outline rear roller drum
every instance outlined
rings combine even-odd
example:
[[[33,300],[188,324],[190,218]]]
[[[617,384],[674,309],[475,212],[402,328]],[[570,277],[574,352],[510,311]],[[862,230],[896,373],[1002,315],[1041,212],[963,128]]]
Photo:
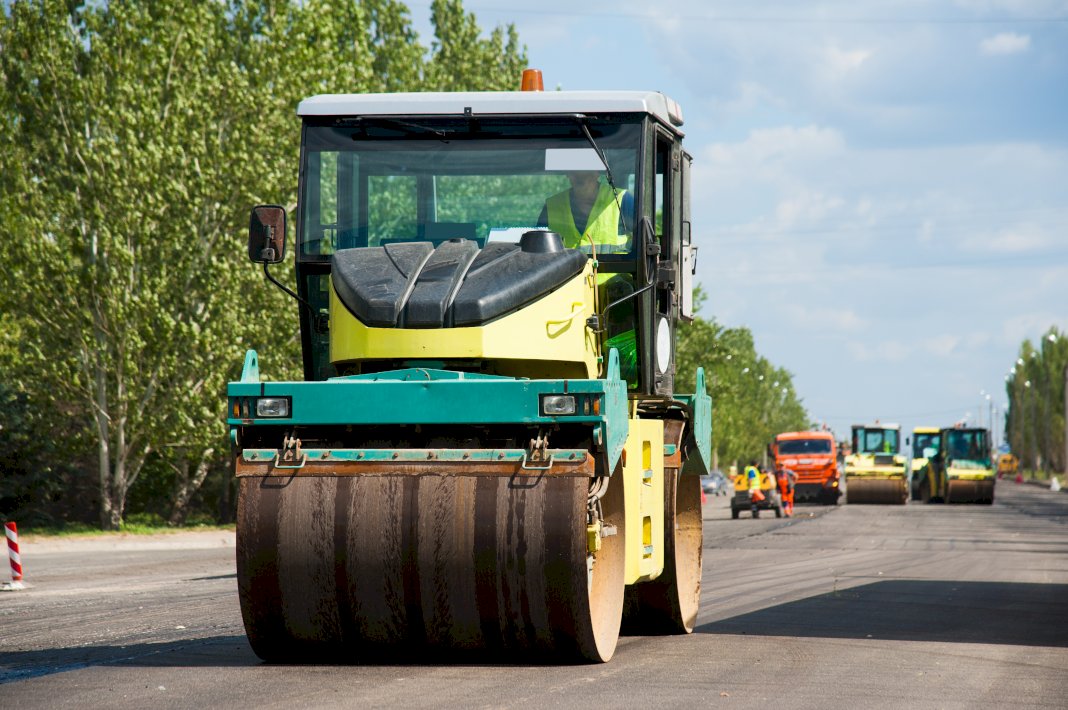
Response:
[[[590,479],[583,477],[518,477],[436,474],[431,470],[422,475],[390,473],[332,477],[240,478],[237,532],[238,585],[243,619],[253,652],[267,661],[306,662],[316,660],[378,662],[387,659],[480,657],[604,661],[612,657],[617,641],[623,603],[624,527],[622,476],[614,477],[600,503],[606,526],[615,526],[618,534],[604,538],[595,556],[587,553],[587,503]]]
[[[679,475],[676,469],[665,469],[665,570],[654,580],[636,584],[626,588],[623,628],[624,633],[645,635],[685,634],[693,631],[699,606],[702,565],[703,529],[700,477],[691,474]],[[732,507],[732,517],[738,518],[737,510]]]

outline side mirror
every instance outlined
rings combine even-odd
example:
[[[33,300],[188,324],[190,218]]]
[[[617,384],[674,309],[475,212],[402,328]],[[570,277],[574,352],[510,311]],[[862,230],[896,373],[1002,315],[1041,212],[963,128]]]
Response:
[[[275,205],[260,205],[253,208],[250,219],[248,247],[248,254],[251,261],[256,263],[273,264],[281,262],[285,255],[286,211],[283,207]]]
[[[684,244],[680,250],[680,272],[681,277],[679,286],[680,294],[680,317],[687,322],[694,321],[693,300],[693,289],[694,275],[696,270],[697,254],[698,247],[690,244]]]

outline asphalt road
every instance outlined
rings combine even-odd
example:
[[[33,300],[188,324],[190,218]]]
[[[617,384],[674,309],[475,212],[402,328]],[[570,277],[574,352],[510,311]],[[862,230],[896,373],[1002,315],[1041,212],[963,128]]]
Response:
[[[23,541],[22,554],[29,589],[0,594],[0,708],[406,707],[500,707],[945,708],[1068,707],[1068,495],[1002,481],[993,506],[878,506],[800,507],[794,519],[731,519],[725,497],[706,504],[703,604],[696,633],[686,637],[627,637],[608,664],[554,667],[521,665],[271,666],[259,662],[245,640],[237,602],[232,533],[214,532],[145,538]]]

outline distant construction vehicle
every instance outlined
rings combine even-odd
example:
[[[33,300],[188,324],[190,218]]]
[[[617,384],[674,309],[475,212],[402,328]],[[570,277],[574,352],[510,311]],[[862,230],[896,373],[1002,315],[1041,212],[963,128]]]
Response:
[[[837,504],[841,494],[840,479],[837,456],[837,446],[832,433],[823,431],[804,431],[800,432],[785,432],[776,436],[770,447],[776,471],[790,469],[797,475],[794,493],[796,501],[813,500],[827,504]]]
[[[941,429],[939,450],[928,462],[920,483],[922,499],[928,502],[993,504],[996,474],[992,463],[988,429],[975,427],[953,427]]]
[[[914,428],[911,441],[912,453],[910,464],[910,491],[912,500],[921,500],[921,490],[920,482],[924,474],[923,469],[927,464],[930,457],[937,453],[940,440],[940,429],[936,427],[922,426]]]
[[[758,469],[757,481],[755,489],[751,490],[746,466],[741,473],[735,473],[733,477],[733,485],[734,491],[731,503],[732,519],[738,519],[743,511],[750,511],[753,518],[758,518],[761,511],[772,511],[778,519],[784,515],[783,501],[778,489],[776,478],[773,473]]]
[[[852,440],[851,453],[846,457],[844,469],[846,484],[847,503],[905,504],[908,497],[908,486],[905,457],[900,453],[900,424],[881,424],[877,422],[870,425],[853,425],[852,430]]]
[[[1019,460],[1015,455],[1010,452],[1003,452],[998,455],[997,464],[997,474],[999,478],[1007,476],[1012,477],[1017,474],[1019,466]]]

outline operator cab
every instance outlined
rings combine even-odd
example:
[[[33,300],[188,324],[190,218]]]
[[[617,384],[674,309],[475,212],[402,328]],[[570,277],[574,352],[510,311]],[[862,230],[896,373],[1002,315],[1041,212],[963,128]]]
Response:
[[[900,447],[900,432],[898,427],[889,425],[880,426],[880,425],[871,426],[853,425],[852,450],[853,454],[874,454],[879,455],[898,454]]]
[[[600,338],[605,353],[613,346],[620,352],[623,375],[632,394],[668,398],[673,392],[675,328],[678,318],[690,318],[692,281],[688,187],[691,158],[682,149],[678,105],[658,92],[490,92],[318,96],[303,101],[297,111],[303,118],[297,226],[297,291],[308,306],[300,311],[306,380],[373,371],[374,363],[356,363],[340,372],[330,361],[328,315],[332,273],[338,299],[366,326],[396,328],[446,328],[484,325],[526,306],[582,271],[588,259],[596,259],[599,309],[585,323]],[[594,243],[548,232],[547,200],[568,191],[576,172],[595,177],[600,203],[613,202],[620,215],[617,232],[607,243]],[[403,363],[380,363],[382,369]]]

